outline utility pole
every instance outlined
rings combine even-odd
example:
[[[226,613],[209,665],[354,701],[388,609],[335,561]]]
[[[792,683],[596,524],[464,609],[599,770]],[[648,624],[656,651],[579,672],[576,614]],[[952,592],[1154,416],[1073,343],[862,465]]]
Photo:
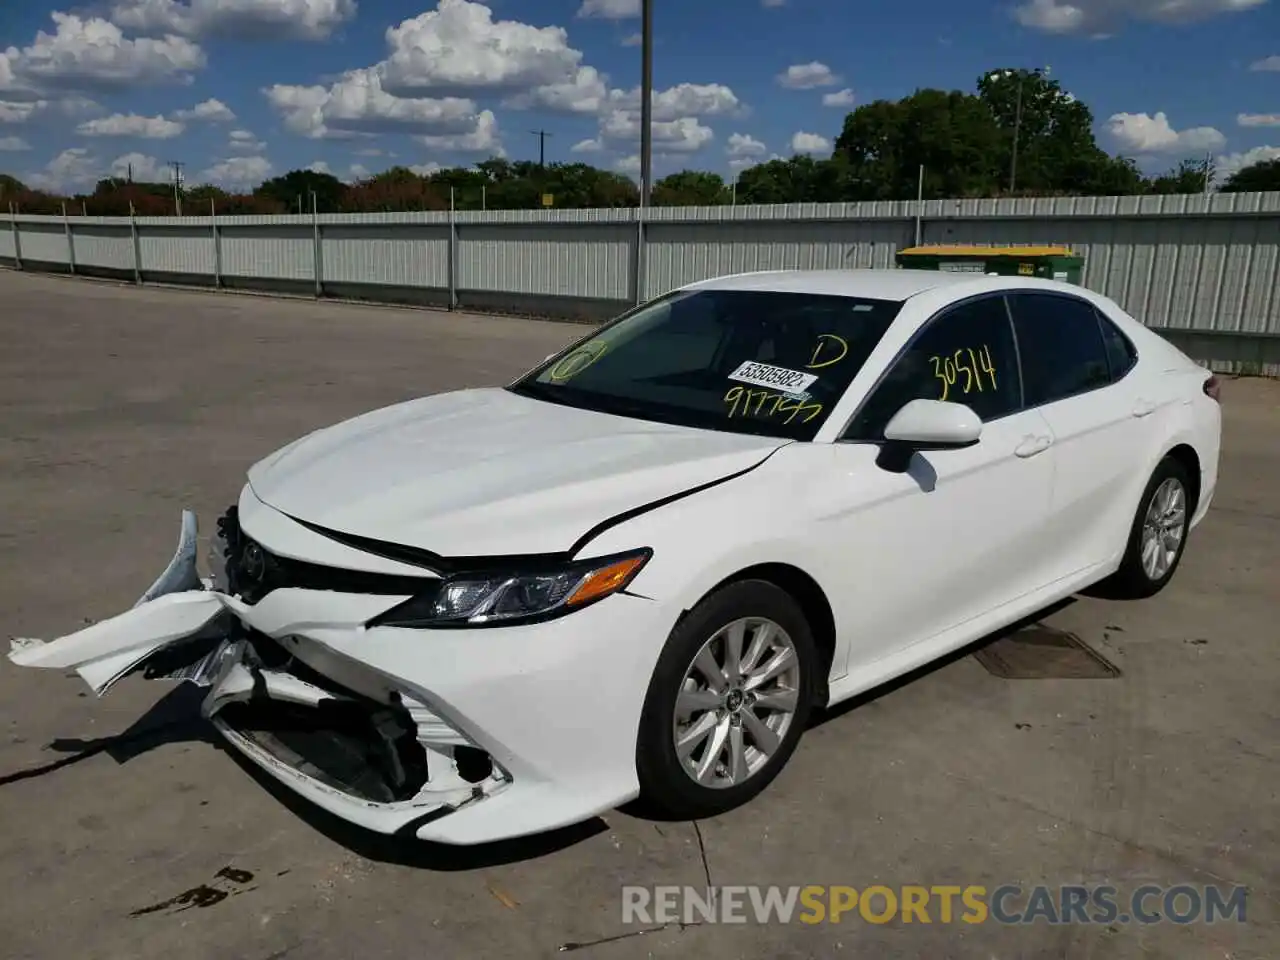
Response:
[[[1049,68],[1037,68],[1029,72],[1019,68],[1016,98],[1015,115],[1010,171],[1009,190],[1011,194],[1015,191],[1019,141],[1022,113],[1023,91],[1025,81],[1029,75],[1039,78],[1047,74]]]
[[[545,142],[546,138],[554,135],[544,130],[536,130],[530,132],[539,138],[539,168],[545,168]]]
[[[642,0],[642,65],[641,96],[641,180],[640,205],[642,209],[648,207],[651,191],[652,169],[652,107],[653,87],[652,64],[652,0]]]
[[[181,197],[182,169],[185,163],[177,161],[171,161],[170,165],[173,169],[173,178],[175,209],[175,215],[181,216]]]

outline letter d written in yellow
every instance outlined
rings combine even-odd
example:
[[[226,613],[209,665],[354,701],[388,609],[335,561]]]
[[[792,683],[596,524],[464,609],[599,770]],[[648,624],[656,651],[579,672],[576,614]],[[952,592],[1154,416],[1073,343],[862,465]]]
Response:
[[[824,887],[815,885],[803,887],[800,897],[803,908],[800,918],[801,922],[812,925],[822,923],[826,916],[826,908],[822,898],[825,891]]]

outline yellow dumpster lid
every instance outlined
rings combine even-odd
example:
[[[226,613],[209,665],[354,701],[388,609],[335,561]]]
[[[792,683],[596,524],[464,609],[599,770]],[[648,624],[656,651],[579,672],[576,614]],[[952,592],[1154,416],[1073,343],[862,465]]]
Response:
[[[955,244],[951,245],[927,245],[902,249],[899,253],[905,255],[931,255],[952,256],[979,255],[1009,257],[1067,256],[1074,256],[1073,252],[1069,247],[1059,246],[988,246],[973,244]]]

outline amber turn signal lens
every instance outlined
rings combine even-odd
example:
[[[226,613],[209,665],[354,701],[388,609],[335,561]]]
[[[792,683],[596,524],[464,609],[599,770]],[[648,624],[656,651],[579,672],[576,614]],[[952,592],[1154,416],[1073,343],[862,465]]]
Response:
[[[583,580],[565,601],[565,606],[575,606],[610,594],[622,588],[647,560],[647,555],[629,557],[594,571]]]

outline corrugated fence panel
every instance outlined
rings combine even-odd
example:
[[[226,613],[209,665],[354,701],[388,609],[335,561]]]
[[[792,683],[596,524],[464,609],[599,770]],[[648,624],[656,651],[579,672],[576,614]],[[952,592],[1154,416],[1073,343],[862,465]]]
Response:
[[[642,296],[648,299],[685,284],[725,274],[784,269],[892,268],[897,250],[913,242],[913,225],[897,221],[849,221],[726,223],[646,223],[646,275]]]
[[[139,226],[139,243],[141,254],[141,270],[145,273],[162,273],[201,276],[212,276],[215,271],[215,250],[212,229],[191,226],[175,227]]]
[[[77,226],[73,227],[77,265],[127,271],[133,271],[135,253],[132,235],[128,227],[104,226]]]
[[[65,227],[61,225],[41,224],[24,224],[21,229],[21,251],[24,262],[59,264],[68,264],[70,259]]]
[[[377,227],[357,226],[325,226],[322,233],[323,251],[322,258],[323,280],[328,283],[373,284],[407,287],[448,288],[449,235],[447,226],[382,225]]]
[[[458,227],[457,286],[463,290],[486,291],[620,300],[627,298],[636,231],[634,224],[602,225],[582,224],[548,226],[520,224],[498,226],[464,225]]]
[[[314,235],[311,227],[266,225],[250,227],[221,227],[222,275],[228,277],[243,277],[301,281],[314,280],[315,264]]]

